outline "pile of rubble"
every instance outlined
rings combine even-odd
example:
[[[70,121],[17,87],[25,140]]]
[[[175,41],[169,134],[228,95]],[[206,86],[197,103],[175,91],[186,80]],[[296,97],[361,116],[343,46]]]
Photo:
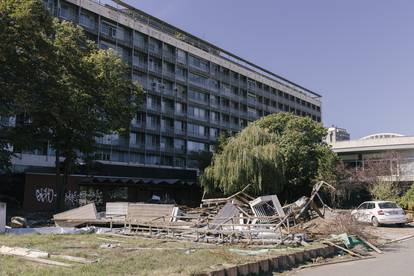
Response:
[[[203,199],[199,208],[190,209],[173,205],[118,202],[107,203],[105,212],[97,213],[94,203],[54,215],[54,221],[59,226],[72,226],[109,224],[111,228],[115,225],[122,225],[123,234],[187,240],[198,242],[217,243],[279,244],[305,244],[307,238],[305,233],[298,233],[294,230],[299,223],[318,217],[323,217],[325,208],[329,208],[322,200],[318,192],[324,186],[332,190],[334,188],[327,183],[322,181],[315,185],[309,197],[304,196],[292,203],[282,207],[276,194],[254,198],[242,191],[226,198]],[[322,206],[322,210],[317,206]]]

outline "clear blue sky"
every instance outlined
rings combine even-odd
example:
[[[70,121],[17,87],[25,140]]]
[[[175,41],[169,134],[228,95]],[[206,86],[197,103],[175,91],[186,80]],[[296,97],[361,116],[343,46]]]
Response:
[[[396,132],[414,136],[414,124],[411,120],[414,116],[414,7],[413,0],[285,0],[210,0],[206,1],[192,0],[125,0],[129,3],[146,12],[200,37],[274,72],[323,95],[323,121],[326,126],[333,124],[349,129],[352,139],[376,132]]]

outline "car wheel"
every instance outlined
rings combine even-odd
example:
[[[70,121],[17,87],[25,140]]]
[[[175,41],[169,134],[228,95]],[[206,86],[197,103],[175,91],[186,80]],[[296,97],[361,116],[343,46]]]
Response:
[[[400,227],[405,227],[406,224],[404,223],[398,223],[397,226]]]
[[[377,218],[375,217],[373,217],[371,221],[372,225],[375,227],[376,227],[380,226],[380,224]]]

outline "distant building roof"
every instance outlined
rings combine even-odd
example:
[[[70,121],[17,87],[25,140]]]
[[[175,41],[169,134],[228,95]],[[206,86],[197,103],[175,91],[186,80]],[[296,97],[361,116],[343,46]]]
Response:
[[[401,150],[414,149],[414,136],[405,136],[397,134],[387,133],[381,134],[376,134],[365,137],[358,140],[342,141],[336,143],[332,145],[332,151],[339,153],[352,152],[356,153],[359,152],[378,151],[397,150]]]
[[[376,133],[378,134],[374,134],[363,137],[358,140],[363,140],[380,139],[392,138],[399,137],[405,137],[405,135],[394,133]]]

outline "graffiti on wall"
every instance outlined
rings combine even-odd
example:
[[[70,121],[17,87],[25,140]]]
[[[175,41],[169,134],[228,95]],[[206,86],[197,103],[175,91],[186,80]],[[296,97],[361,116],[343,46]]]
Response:
[[[90,189],[86,190],[80,191],[79,196],[79,205],[85,205],[91,203],[95,203],[97,206],[102,205],[103,205],[103,194],[101,190],[97,189]]]
[[[52,188],[40,188],[35,190],[35,194],[36,200],[40,203],[49,203],[47,204],[53,203],[57,195]]]
[[[93,188],[88,189],[79,191],[74,191],[70,190],[65,193],[64,198],[65,208],[73,208],[91,203],[95,203],[98,206],[103,204],[104,200],[103,193],[101,190]],[[50,205],[56,203],[58,197],[57,192],[54,188],[46,187],[41,187],[43,188],[38,188],[34,190],[35,194],[35,199],[39,204]]]
[[[35,189],[35,196],[38,203],[50,204],[54,203],[57,199],[57,194],[53,188],[37,188],[39,189]],[[69,191],[65,193],[65,195],[64,202],[65,200],[65,206],[70,207],[74,207],[78,206],[79,202],[79,195],[77,191]]]
[[[77,191],[67,191],[69,192],[65,193],[65,206],[68,207],[77,207],[79,204],[79,195]]]

